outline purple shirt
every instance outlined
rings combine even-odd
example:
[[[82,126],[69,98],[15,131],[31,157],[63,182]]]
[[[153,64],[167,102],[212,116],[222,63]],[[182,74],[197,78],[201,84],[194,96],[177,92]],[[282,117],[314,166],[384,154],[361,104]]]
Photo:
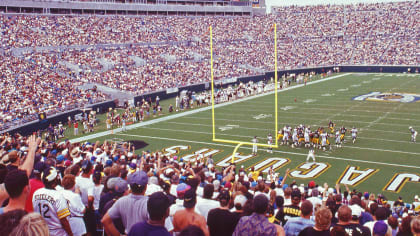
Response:
[[[238,223],[233,234],[233,236],[276,236],[277,234],[277,230],[274,224],[270,223],[267,218],[263,215],[255,213],[251,214],[253,215],[242,217]]]

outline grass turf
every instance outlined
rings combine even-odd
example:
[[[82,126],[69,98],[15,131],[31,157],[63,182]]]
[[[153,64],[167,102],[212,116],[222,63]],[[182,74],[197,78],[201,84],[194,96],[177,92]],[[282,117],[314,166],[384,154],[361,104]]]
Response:
[[[332,187],[340,178],[347,167],[353,166],[363,170],[370,168],[376,171],[365,180],[350,188],[377,194],[382,193],[393,201],[400,195],[405,201],[410,202],[415,194],[419,194],[419,183],[408,181],[399,192],[385,191],[385,187],[397,173],[408,173],[420,175],[420,142],[411,143],[408,127],[412,126],[419,131],[420,127],[420,102],[404,103],[400,102],[356,101],[351,98],[375,91],[420,94],[420,75],[410,76],[399,74],[370,74],[352,73],[335,79],[280,92],[278,96],[279,115],[278,124],[280,129],[286,124],[293,126],[301,124],[310,125],[313,129],[319,126],[327,127],[329,120],[334,121],[338,127],[345,126],[349,131],[353,125],[359,129],[358,139],[353,145],[348,131],[346,138],[347,142],[340,148],[335,148],[331,151],[316,150],[317,162],[326,163],[330,166],[315,178],[301,179],[289,176],[288,184],[293,179],[306,184],[311,180],[321,185],[326,182]],[[155,151],[178,145],[190,146],[188,150],[180,150],[177,156],[182,157],[204,148],[220,150],[213,157],[216,163],[231,155],[235,144],[218,143],[212,142],[212,129],[211,108],[207,110],[184,116],[97,138],[91,141],[110,139],[133,140],[141,140],[149,144],[143,149]],[[271,132],[274,136],[274,93],[260,97],[215,108],[216,138],[250,142],[253,136],[258,136],[261,143],[266,143],[267,134]],[[288,158],[289,162],[277,170],[282,176],[286,168],[294,170],[306,160],[307,149],[280,145],[273,154],[267,153],[265,148],[260,148],[257,156],[245,160],[237,164],[249,167],[271,157]],[[243,146],[237,151],[245,155],[251,153],[251,146]],[[174,104],[174,100],[163,101],[163,104]],[[233,128],[223,130],[219,128],[229,126]],[[255,117],[262,114],[264,118],[256,119]],[[350,178],[357,177],[357,173]],[[330,142],[335,143],[331,137]]]

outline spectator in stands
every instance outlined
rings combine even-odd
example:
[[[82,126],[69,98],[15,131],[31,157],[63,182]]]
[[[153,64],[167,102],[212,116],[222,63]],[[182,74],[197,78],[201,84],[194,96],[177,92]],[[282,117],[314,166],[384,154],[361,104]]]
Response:
[[[33,212],[26,215],[21,219],[19,223],[14,229],[11,234],[12,235],[30,236],[33,235],[43,235],[47,236],[50,235],[49,229],[47,224],[40,214],[38,213]]]
[[[129,232],[128,236],[145,235],[156,235],[169,236],[171,235],[165,227],[165,220],[169,215],[169,207],[170,205],[168,197],[162,192],[155,192],[149,196],[147,203],[147,210],[150,218],[146,221],[137,223],[132,226]]]
[[[20,209],[25,209],[26,199],[30,192],[29,185],[29,180],[26,172],[22,170],[14,169],[8,173],[6,177],[4,182],[5,184],[5,188],[9,196],[9,202],[7,206],[0,208],[0,214],[3,214],[9,211]]]
[[[300,206],[301,213],[300,217],[294,217],[289,219],[285,225],[284,228],[286,235],[295,236],[297,236],[301,231],[307,227],[311,227],[315,225],[315,223],[311,218],[313,210],[313,206],[311,202],[307,200],[306,200],[301,203],[301,208]]]
[[[412,217],[408,215],[408,216],[403,217],[400,225],[398,231],[397,236],[412,236],[411,225]]]
[[[364,226],[359,223],[361,221],[359,221],[362,214],[363,209],[358,205],[356,204],[352,204],[354,205],[350,205],[349,207],[351,211],[351,216],[350,225],[356,226],[358,228],[362,230],[362,234],[360,235],[367,236],[371,235],[369,228]]]
[[[265,215],[268,209],[269,201],[267,197],[263,194],[260,194],[253,198],[254,212],[251,216],[245,216],[240,219],[237,225],[233,234],[234,236],[245,235],[268,235],[266,236],[273,235],[271,236],[278,235],[285,235],[283,228],[281,226],[277,226],[269,222]]]
[[[86,226],[83,217],[85,215],[86,207],[83,203],[80,194],[74,193],[75,185],[75,176],[70,174],[63,176],[61,184],[64,189],[60,191],[68,204],[68,208],[71,214],[71,217],[69,217],[69,223],[72,230],[74,236],[80,236],[86,234]]]
[[[207,217],[210,210],[217,208],[220,206],[219,202],[212,199],[214,191],[214,185],[212,184],[206,184],[204,187],[203,192],[203,196],[202,198],[198,198],[197,201],[196,209],[200,214],[200,215],[204,216],[207,221]]]
[[[28,213],[33,212],[33,208],[32,201],[33,194],[36,190],[44,187],[44,185],[42,182],[41,178],[41,174],[47,166],[45,166],[47,165],[43,162],[40,161],[35,164],[33,172],[33,176],[29,181],[30,192],[26,200],[25,209]]]
[[[299,217],[301,214],[300,206],[301,198],[301,192],[298,190],[300,189],[296,189],[292,191],[291,196],[291,205],[286,205],[283,207],[283,211],[278,213],[278,220],[282,222],[282,225],[285,225],[288,219],[295,217]]]
[[[419,236],[420,234],[420,216],[417,216],[413,218],[410,224],[411,228],[411,230],[414,236]]]
[[[173,218],[173,222],[174,230],[175,232],[179,232],[189,225],[195,225],[200,227],[203,231],[206,236],[210,235],[209,234],[205,218],[195,212],[196,199],[197,197],[196,196],[195,189],[191,188],[185,192],[184,198],[183,205],[186,209],[177,210]]]
[[[137,171],[129,176],[128,181],[132,193],[117,200],[115,203],[108,211],[102,219],[102,222],[107,233],[111,235],[119,235],[118,231],[115,227],[112,221],[114,219],[121,218],[125,228],[125,232],[128,233],[129,229],[136,223],[141,222],[148,220],[147,203],[148,197],[144,196],[147,188],[148,178],[147,174],[143,171]]]
[[[308,227],[302,230],[299,234],[299,236],[329,236],[330,234],[330,227],[331,223],[332,215],[331,211],[327,208],[325,207],[320,207],[315,213],[315,226],[312,227]]]
[[[373,232],[373,229],[376,222],[381,221],[383,222],[387,220],[388,216],[387,215],[387,209],[384,207],[378,207],[375,211],[374,215],[375,221],[370,221],[364,224],[364,226],[369,228],[370,232]],[[390,234],[392,234],[392,230],[391,227],[388,226],[389,235]]]
[[[14,235],[10,233],[19,225],[20,220],[28,213],[24,210],[22,209],[15,209],[17,210],[12,210],[2,214],[0,214],[0,235]]]
[[[195,225],[190,225],[185,228],[179,233],[179,236],[205,236],[205,235],[202,229],[199,227]]]
[[[230,211],[229,208],[230,198],[231,200],[230,194],[228,190],[221,190],[217,198],[220,203],[220,208],[216,208],[211,210],[208,214],[207,223],[210,233],[210,235],[214,236],[219,235],[227,235],[231,236],[232,235],[239,220],[239,217]]]

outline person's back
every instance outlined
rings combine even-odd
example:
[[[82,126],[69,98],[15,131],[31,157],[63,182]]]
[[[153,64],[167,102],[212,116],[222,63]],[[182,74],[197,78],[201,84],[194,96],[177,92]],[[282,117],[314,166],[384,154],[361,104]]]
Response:
[[[231,212],[228,207],[229,206],[230,196],[229,191],[225,190],[222,190],[219,195],[218,198],[221,208],[212,209],[208,214],[207,223],[209,227],[210,235],[215,236],[221,236],[225,235],[227,236],[231,236],[235,229],[236,225],[239,220],[239,216]]]
[[[316,211],[315,214],[315,225],[312,227],[307,227],[300,232],[298,236],[329,236],[330,232],[329,228],[331,223],[332,214],[330,210],[326,207],[322,207]]]
[[[307,227],[310,227],[315,225],[314,221],[310,219],[312,212],[313,206],[311,202],[307,200],[306,200],[302,202],[301,207],[301,217],[298,217],[290,218],[285,225],[284,228],[286,235],[291,236],[297,236],[300,232],[301,231]]]
[[[129,232],[128,236],[148,235],[170,236],[168,230],[164,227],[165,223],[165,219],[169,216],[169,204],[170,206],[169,200],[166,195],[162,192],[158,192],[151,194],[147,203],[147,208],[150,218],[149,220],[137,223],[132,226]]]

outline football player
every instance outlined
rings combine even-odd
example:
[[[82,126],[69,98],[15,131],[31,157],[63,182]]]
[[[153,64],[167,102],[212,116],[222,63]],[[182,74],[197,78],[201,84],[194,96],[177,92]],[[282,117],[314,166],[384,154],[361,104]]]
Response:
[[[353,125],[353,128],[351,130],[352,138],[352,142],[355,143],[357,136],[357,131],[358,133],[357,127],[356,129]]]
[[[336,147],[339,148],[337,147],[341,147],[341,139],[340,132],[338,129],[335,134]]]
[[[267,143],[268,145],[272,145],[273,143],[273,139],[271,133],[269,133],[267,137],[267,141],[268,139]],[[273,153],[272,147],[270,146],[267,150],[268,153]]]
[[[416,137],[418,133],[415,129],[414,131],[414,128],[410,126],[409,129],[411,133],[411,142],[416,142]]]
[[[344,140],[347,129],[343,126],[342,126],[340,130],[341,135],[340,138],[341,143],[343,143],[346,141]]]
[[[326,150],[327,142],[327,135],[329,135],[325,132],[323,132],[320,134],[321,138],[321,146],[324,151]]]
[[[254,136],[254,138],[252,140],[253,145],[252,150],[252,154],[255,156],[257,153],[258,146],[257,145],[258,141],[257,136]]]
[[[311,147],[309,151],[307,156],[306,163],[308,163],[310,158],[311,160],[312,158],[313,162],[316,162],[314,152],[315,154],[315,150]]]
[[[284,129],[280,129],[278,132],[277,139],[278,141],[282,141],[284,134]]]
[[[62,236],[73,235],[73,234],[68,221],[67,218],[70,214],[67,203],[61,192],[57,191],[55,188],[58,184],[58,173],[54,167],[51,167],[44,170],[41,176],[43,182],[46,187],[38,189],[34,192],[32,200],[34,212],[39,212],[46,222],[48,226],[50,234],[53,235]]]
[[[330,131],[333,135],[334,133],[335,129],[334,131],[335,127],[335,123],[334,123],[331,121],[330,121],[328,126],[330,130]]]

